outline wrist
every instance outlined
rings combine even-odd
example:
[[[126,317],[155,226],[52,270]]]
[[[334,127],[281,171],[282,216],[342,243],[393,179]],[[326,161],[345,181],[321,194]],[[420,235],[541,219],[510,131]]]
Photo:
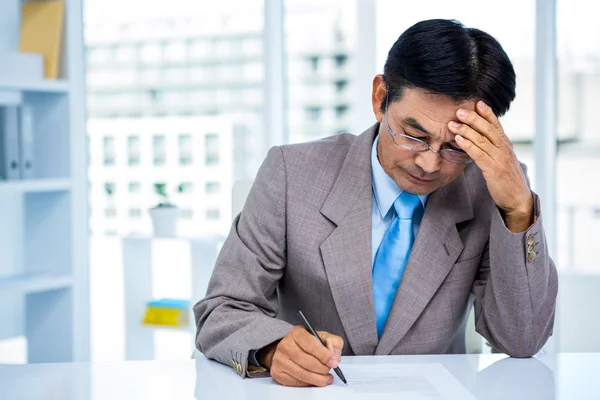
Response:
[[[270,344],[266,346],[259,350],[256,354],[256,358],[260,365],[270,370],[272,363],[273,357],[279,343],[279,341]]]
[[[518,233],[522,232],[526,230],[533,224],[534,220],[534,214],[533,199],[532,195],[526,203],[525,201],[523,206],[507,211],[503,211],[503,218],[507,228],[514,233]]]

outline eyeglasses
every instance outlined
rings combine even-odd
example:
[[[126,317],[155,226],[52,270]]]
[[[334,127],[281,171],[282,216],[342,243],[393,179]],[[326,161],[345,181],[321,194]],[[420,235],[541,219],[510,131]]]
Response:
[[[388,100],[386,95],[386,109],[385,118],[388,131],[395,145],[415,152],[421,152],[429,150],[438,155],[443,159],[452,163],[459,164],[468,164],[474,162],[465,151],[448,148],[442,148],[436,152],[429,144],[417,138],[405,134],[395,133],[391,129],[387,115],[388,107]]]

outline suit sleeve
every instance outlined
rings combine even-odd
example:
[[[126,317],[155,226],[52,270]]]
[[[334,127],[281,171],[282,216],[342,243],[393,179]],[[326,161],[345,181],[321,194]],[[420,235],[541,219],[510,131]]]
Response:
[[[524,233],[513,233],[507,229],[499,210],[495,207],[491,220],[490,237],[472,290],[475,296],[475,323],[477,332],[486,338],[493,348],[514,357],[529,357],[535,355],[544,345],[553,332],[558,284],[556,267],[550,257],[543,228],[543,221],[539,196],[534,193],[534,222]]]
[[[255,366],[251,365],[248,372],[248,357],[250,351],[260,349],[271,343],[284,337],[292,327],[289,323],[275,318],[278,310],[277,288],[286,264],[286,172],[282,150],[278,147],[272,147],[259,171],[240,215],[235,218],[230,232],[218,256],[205,298],[193,307],[197,327],[196,346],[206,357],[231,366],[242,376],[249,376]],[[263,376],[266,371],[262,368],[262,373],[255,376]]]

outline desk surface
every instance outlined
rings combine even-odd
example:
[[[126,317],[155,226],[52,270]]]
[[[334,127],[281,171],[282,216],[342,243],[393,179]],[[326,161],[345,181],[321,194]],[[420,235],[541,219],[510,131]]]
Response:
[[[109,363],[36,364],[22,365],[0,365],[0,399],[71,400],[170,399],[250,399],[305,400],[323,396],[329,388],[285,388],[274,383],[270,378],[258,379],[242,379],[229,367],[202,358],[197,360],[119,362]],[[500,355],[395,356],[379,357],[344,357],[341,366],[352,364],[393,363],[403,364],[440,363],[450,372],[452,376],[472,393],[476,399],[507,399],[511,400],[528,399],[600,399],[600,353],[583,354],[561,354],[554,357],[544,355],[530,359],[513,359]],[[349,398],[332,392],[331,398]]]

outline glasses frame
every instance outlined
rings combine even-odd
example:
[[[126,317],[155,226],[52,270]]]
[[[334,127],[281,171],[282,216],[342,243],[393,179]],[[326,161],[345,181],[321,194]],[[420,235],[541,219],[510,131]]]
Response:
[[[385,118],[388,132],[392,138],[394,144],[399,147],[408,150],[415,152],[423,152],[429,150],[438,155],[445,161],[456,164],[463,165],[467,165],[473,162],[472,159],[462,162],[450,160],[444,157],[444,154],[449,154],[454,153],[463,154],[468,156],[468,154],[464,151],[446,148],[442,148],[438,150],[433,149],[429,144],[422,140],[411,136],[406,134],[394,133],[392,130],[387,116],[389,108],[388,107],[389,97],[386,92],[386,97]],[[416,145],[422,146],[422,149],[415,149],[402,144],[398,144],[395,139],[397,137],[401,137],[409,140],[415,142],[415,146]]]

